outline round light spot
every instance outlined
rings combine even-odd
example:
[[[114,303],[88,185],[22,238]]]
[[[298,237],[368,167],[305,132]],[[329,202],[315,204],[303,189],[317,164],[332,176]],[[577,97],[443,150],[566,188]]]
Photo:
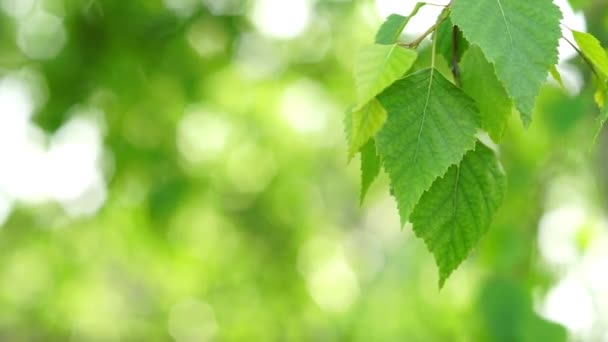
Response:
[[[310,80],[300,80],[288,86],[285,91],[280,106],[281,113],[291,127],[296,131],[302,133],[317,133],[323,131],[327,126],[329,117],[339,111],[326,93],[320,85]]]
[[[177,144],[178,150],[182,158],[188,162],[193,164],[210,161],[218,157],[223,151],[227,142],[231,129],[230,123],[220,115],[205,110],[196,106],[186,109],[186,114],[179,123],[177,130]]]
[[[199,4],[199,0],[162,0],[166,8],[174,12],[177,16],[187,17],[193,14]]]
[[[585,284],[581,282],[578,276],[568,276],[551,289],[547,295],[543,307],[543,315],[547,318],[563,325],[577,334],[584,334],[589,332],[592,327],[595,317],[594,305],[593,300]]]
[[[288,1],[282,0],[257,0],[254,5],[251,18],[254,24],[262,34],[275,38],[284,39],[289,39],[294,38],[301,34],[308,26],[310,21],[312,9],[309,0],[292,0]]]
[[[357,276],[347,261],[341,245],[335,241],[324,237],[317,237],[306,243],[300,252],[298,259],[298,268],[306,278],[309,293],[315,302],[325,311],[338,313],[347,311],[352,305],[359,295],[359,282]]]
[[[174,305],[170,313],[168,324],[168,330],[171,336],[178,342],[199,342],[212,341],[216,336],[218,328],[214,312],[211,306],[204,302],[192,298],[188,298]]]
[[[230,180],[238,191],[246,193],[257,193],[263,191],[271,181],[276,172],[276,163],[271,151],[262,148],[252,143],[245,143],[238,147],[235,151],[230,154],[227,164],[227,173]]]
[[[539,247],[541,254],[549,263],[559,266],[567,266],[572,265],[576,262],[580,255],[576,243],[576,235],[585,221],[585,213],[582,207],[570,206],[556,209],[548,212],[544,214],[540,221],[539,228]]]
[[[18,18],[22,17],[26,15],[31,11],[33,7],[37,0],[0,0],[0,8],[8,15],[13,17]]]
[[[211,19],[207,19],[205,20],[199,20],[192,24],[187,33],[187,38],[190,45],[201,57],[211,57],[225,52],[228,42],[228,37],[221,22]]]
[[[61,18],[43,11],[37,11],[19,24],[17,34],[17,44],[24,54],[33,59],[51,59],[55,57],[60,53],[67,41],[67,35]]]

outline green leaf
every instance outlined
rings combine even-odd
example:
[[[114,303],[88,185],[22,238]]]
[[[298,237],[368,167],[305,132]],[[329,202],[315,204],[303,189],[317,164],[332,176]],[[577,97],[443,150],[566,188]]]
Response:
[[[596,132],[593,139],[593,145],[595,145],[598,138],[605,123],[608,119],[608,109],[605,105],[605,100],[607,92],[605,81],[608,79],[608,55],[597,39],[592,35],[584,32],[572,31],[575,40],[579,48],[587,60],[592,63],[596,71],[599,73],[600,79],[597,80],[598,88],[595,93],[594,97],[595,101],[600,109],[600,113],[596,121]]]
[[[608,119],[608,109],[605,105],[605,100],[607,92],[606,84],[605,83],[608,78],[608,55],[597,39],[592,35],[584,32],[572,31],[575,40],[579,48],[585,57],[593,66],[598,73],[600,77],[597,81],[598,88],[594,94],[595,101],[600,109],[600,113],[596,121],[596,132],[593,139],[593,144],[595,144],[603,127],[603,126]]]
[[[397,40],[405,27],[412,17],[416,15],[421,8],[426,4],[422,2],[418,2],[409,16],[403,16],[396,14],[391,14],[385,21],[381,26],[375,38],[375,42],[378,44],[385,44],[387,45],[394,44]]]
[[[351,135],[349,153],[349,159],[351,159],[369,139],[375,135],[380,129],[386,120],[387,115],[385,110],[378,101],[378,100],[374,98],[359,110],[352,112],[351,120],[350,133]]]
[[[600,113],[596,120],[596,131],[594,135],[593,141],[593,145],[595,145],[604,125],[608,119],[608,107],[606,106],[600,106]],[[602,103],[603,102],[603,98],[605,98],[605,94],[602,99]]]
[[[452,166],[446,174],[434,183],[430,189],[424,194],[411,217],[415,234],[424,240],[429,250],[433,253],[439,269],[439,286],[442,287],[448,277],[468,255],[472,249],[488,229],[493,216],[503,199],[506,186],[506,177],[493,151],[481,143],[477,143],[475,150],[467,153],[460,164]]]
[[[552,76],[557,82],[562,89],[566,89],[565,88],[561,75],[557,69],[555,65],[550,68],[550,73]]]
[[[607,89],[605,87],[601,81],[599,85],[594,94],[594,100],[599,108],[603,108],[605,104],[606,94]]]
[[[367,46],[360,52],[355,65],[355,79],[357,94],[357,101],[356,110],[364,106],[375,97],[394,82],[405,74],[409,70],[416,59],[417,55],[416,51],[409,49],[402,48],[397,45],[376,45]]]
[[[353,108],[352,107],[347,110],[346,110],[343,122],[344,126],[344,131],[345,135],[349,148],[349,150],[352,143],[352,119],[353,117],[352,112]]]
[[[360,203],[362,203],[371,185],[380,172],[381,166],[381,161],[376,151],[376,145],[373,137],[368,139],[366,143],[358,150],[361,154],[361,184]],[[352,130],[353,113],[351,108],[346,113],[344,120],[345,135],[349,145],[352,145],[353,137]],[[372,101],[378,103],[375,99]]]
[[[381,26],[375,38],[375,42],[378,44],[390,45],[395,43],[399,37],[406,25],[410,18],[396,14],[391,14],[385,21]]]
[[[380,158],[377,154],[376,149],[376,145],[374,139],[372,138],[362,147],[361,152],[361,185],[360,202],[363,203],[365,197],[371,185],[380,172],[381,166],[381,162]]]
[[[605,50],[601,45],[599,41],[592,35],[584,32],[572,31],[575,40],[579,48],[587,59],[591,62],[604,79],[603,81],[608,78],[608,55]]]
[[[414,207],[424,192],[429,189],[435,180],[444,174],[450,166],[459,162],[467,151],[475,148],[475,132],[479,126],[479,114],[473,100],[447,80],[434,68],[422,70],[398,81],[379,96],[379,100],[388,113],[387,122],[376,136],[376,144],[385,169],[389,176],[394,197],[397,201],[402,224],[406,222]]]
[[[558,41],[561,35],[560,25],[561,13],[558,7],[550,0],[454,0],[452,7],[452,20],[463,32],[466,39],[471,43],[479,46],[489,61],[495,65],[497,77],[503,84],[521,115],[525,126],[529,125],[537,96],[548,75],[550,68],[557,63],[557,51]]]
[[[507,124],[510,115],[512,111],[512,103],[502,85],[498,80],[495,74],[494,68],[485,58],[482,52],[478,46],[472,45],[463,57],[460,67],[462,87],[463,90],[476,101],[481,115],[482,128],[487,131],[491,138],[498,143],[502,136]]]

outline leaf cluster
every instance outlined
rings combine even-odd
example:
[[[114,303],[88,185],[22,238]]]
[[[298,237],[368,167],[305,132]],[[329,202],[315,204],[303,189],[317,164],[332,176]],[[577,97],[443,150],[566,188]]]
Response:
[[[409,43],[399,41],[409,21],[427,3],[418,3],[410,16],[390,15],[381,26],[376,36],[375,44],[362,48],[356,60],[354,74],[357,97],[353,110],[348,111],[345,122],[350,158],[360,152],[362,177],[361,202],[378,173],[384,168],[389,177],[391,193],[396,200],[402,224],[410,222],[416,235],[422,238],[434,256],[439,269],[440,288],[449,276],[467,257],[491,224],[492,218],[502,201],[506,188],[506,177],[495,150],[502,139],[511,113],[519,113],[522,123],[527,127],[531,122],[536,99],[549,74],[561,82],[556,66],[558,59],[557,45],[562,35],[560,26],[561,12],[551,0],[453,0],[441,13],[434,24],[420,37]],[[596,38],[587,33],[572,31],[577,50],[597,76],[596,102],[601,109],[598,128],[608,119],[608,110],[604,109],[608,77],[608,56]],[[420,70],[412,70],[419,57],[417,50],[427,36],[432,38],[431,67]],[[436,61],[442,57],[452,70],[446,73]],[[486,132],[493,142],[484,138]]]

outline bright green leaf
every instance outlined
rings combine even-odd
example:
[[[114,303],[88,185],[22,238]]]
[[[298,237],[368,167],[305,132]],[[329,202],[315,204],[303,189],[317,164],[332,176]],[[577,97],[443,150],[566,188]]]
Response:
[[[376,151],[376,146],[373,136],[359,149],[361,160],[361,185],[360,202],[362,203],[371,185],[380,172],[381,166],[381,161]],[[353,113],[350,108],[346,113],[344,121],[345,134],[349,145],[352,145],[353,137],[352,130]],[[377,99],[372,101],[378,103]]]
[[[393,194],[397,201],[402,224],[406,222],[414,207],[424,192],[429,189],[435,180],[444,174],[450,166],[459,162],[467,151],[475,148],[475,132],[479,126],[479,114],[473,100],[447,80],[434,68],[422,70],[398,81],[379,96],[379,100],[388,113],[387,122],[376,136],[377,148],[390,179]]]
[[[601,74],[604,79],[608,79],[608,55],[605,50],[601,45],[599,41],[592,35],[584,32],[572,31],[575,40],[579,48],[588,60],[593,64],[597,71]]]
[[[592,35],[584,32],[572,31],[575,41],[585,57],[593,66],[599,74],[600,78],[598,81],[598,88],[595,94],[594,98],[600,109],[600,114],[596,120],[596,132],[593,139],[593,144],[595,144],[603,127],[603,126],[608,119],[608,109],[605,105],[606,91],[607,91],[605,83],[608,78],[608,55],[597,39]]]
[[[595,144],[603,127],[603,126],[608,119],[608,109],[605,105],[606,91],[607,91],[605,83],[608,78],[608,55],[597,39],[592,35],[584,32],[572,31],[575,40],[579,48],[585,57],[593,66],[598,73],[601,79],[597,80],[598,88],[594,96],[595,101],[600,109],[600,113],[596,121],[596,132],[593,139],[593,144]]]
[[[352,107],[345,112],[344,121],[343,119],[345,137],[349,146],[349,150],[352,143],[352,117],[353,119],[352,111]]]
[[[416,51],[409,49],[402,48],[397,45],[376,45],[365,47],[360,53],[357,59],[355,67],[355,79],[357,94],[357,102],[356,109],[360,109],[394,82],[405,74],[409,70],[416,59],[417,55]]]
[[[551,67],[550,72],[550,73],[552,76],[562,89],[566,89],[565,88],[560,72],[557,69],[555,65]]]
[[[594,99],[599,108],[603,108],[605,104],[606,95],[606,91],[605,87],[602,86],[602,83],[600,83],[600,86],[596,90],[594,94]]]
[[[452,20],[463,32],[465,37],[470,43],[478,45],[491,63],[495,65],[497,76],[504,86],[522,116],[522,120],[526,126],[530,123],[536,99],[551,67],[557,63],[557,51],[558,41],[561,36],[560,23],[561,13],[558,7],[550,0],[455,0],[452,5]]]
[[[593,144],[595,144],[601,132],[604,125],[608,119],[608,106],[600,106],[600,113],[596,120],[596,132],[593,139]],[[602,103],[605,96],[605,94],[602,98]]]
[[[362,147],[361,152],[361,185],[360,202],[362,203],[371,185],[380,172],[381,166],[381,162],[380,158],[377,154],[376,149],[376,145],[374,139],[372,138]]]
[[[503,199],[506,186],[506,177],[493,151],[481,143],[477,143],[475,150],[467,153],[460,164],[452,166],[444,176],[435,182],[432,186],[423,196],[412,214],[411,219],[415,234],[424,240],[429,250],[433,253],[439,269],[439,284],[441,288],[448,277],[469,254],[472,249],[488,229],[493,216]]]
[[[463,57],[460,67],[462,87],[464,91],[476,101],[481,115],[481,120],[482,126],[488,133],[493,140],[497,142],[501,139],[507,124],[508,119],[512,111],[512,103],[502,85],[496,77],[493,65],[486,60],[479,47],[472,45]]]
[[[351,159],[360,149],[366,142],[378,132],[386,120],[386,112],[377,99],[374,98],[359,110],[352,112],[350,129],[351,135],[349,153],[349,159]]]

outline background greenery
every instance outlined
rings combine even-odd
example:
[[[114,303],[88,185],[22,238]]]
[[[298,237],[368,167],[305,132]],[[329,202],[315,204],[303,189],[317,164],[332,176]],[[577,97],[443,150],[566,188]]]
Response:
[[[408,227],[400,228],[396,207],[386,188],[386,176],[373,186],[364,206],[358,207],[358,159],[347,165],[342,117],[355,95],[350,74],[356,50],[371,41],[380,20],[373,1],[133,0],[0,0],[0,213],[4,221],[0,235],[0,341],[165,341],[346,341],[608,341],[608,229],[606,223],[608,135],[602,134],[596,147],[591,147],[596,112],[589,71],[577,57],[563,64],[568,92],[551,83],[542,92],[531,128],[524,130],[514,115],[499,155],[509,176],[508,195],[490,230],[469,260],[457,270],[440,293],[433,258]],[[575,9],[585,11],[589,32],[608,43],[608,3],[602,0],[570,1]],[[273,21],[288,28],[277,31]]]

